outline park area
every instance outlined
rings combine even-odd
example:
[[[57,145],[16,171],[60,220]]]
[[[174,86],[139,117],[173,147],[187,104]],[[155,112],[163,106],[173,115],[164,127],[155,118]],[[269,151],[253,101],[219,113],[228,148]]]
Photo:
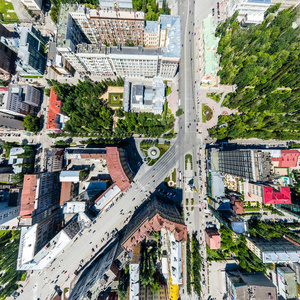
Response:
[[[8,1],[2,0],[0,0],[0,21],[4,23],[13,23],[18,22],[18,18],[15,12],[14,13],[14,8],[12,3]]]
[[[204,104],[202,104],[202,122],[205,123],[207,122],[205,121],[209,121],[211,120],[213,116],[213,112],[211,108],[208,106]]]
[[[166,141],[165,142],[164,144],[159,144],[155,141],[150,141],[143,141],[141,142],[140,147],[144,152],[147,159],[147,162],[149,166],[153,166],[163,155],[170,147],[170,142]]]

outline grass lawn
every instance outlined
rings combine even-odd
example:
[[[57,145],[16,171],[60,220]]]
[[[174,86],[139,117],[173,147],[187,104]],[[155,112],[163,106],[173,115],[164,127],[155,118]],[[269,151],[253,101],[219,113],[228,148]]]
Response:
[[[14,10],[13,4],[4,0],[0,0],[0,18],[3,23],[12,23],[18,21],[18,18]]]
[[[109,93],[108,98],[108,106],[117,107],[121,107],[123,106],[122,101],[123,97],[123,93]]]
[[[174,171],[172,173],[172,181],[176,183],[176,169],[174,169]]]
[[[187,154],[185,157],[185,170],[187,170],[187,166],[188,160],[191,164],[191,171],[193,169],[192,162],[192,155],[191,154]]]
[[[141,145],[140,148],[144,150],[148,163],[149,166],[153,166],[164,154],[170,147],[170,145],[162,144],[157,144],[156,146],[160,151],[160,156],[156,159],[150,159],[147,155],[147,150],[154,145],[150,144],[152,145]]]
[[[206,123],[206,115],[204,114],[205,110],[205,104],[202,104],[202,123]]]
[[[24,78],[43,78],[43,76],[37,76],[31,75],[33,76],[21,76]]]

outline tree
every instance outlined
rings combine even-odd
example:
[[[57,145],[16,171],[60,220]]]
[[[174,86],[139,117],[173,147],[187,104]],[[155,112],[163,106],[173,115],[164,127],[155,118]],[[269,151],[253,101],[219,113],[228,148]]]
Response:
[[[19,173],[11,175],[11,179],[12,183],[17,184],[15,185],[19,185],[23,184],[24,176],[24,174],[22,173]]]
[[[48,88],[44,88],[44,94],[49,97],[50,95],[50,89]]]
[[[122,109],[117,110],[114,112],[116,112],[116,116],[120,118],[123,118],[124,117],[124,113]]]
[[[178,117],[182,115],[183,114],[183,110],[184,109],[180,108],[176,111],[176,116]]]
[[[30,115],[26,115],[28,116],[25,116],[23,121],[22,123],[26,130],[32,132],[37,132],[39,130],[40,120],[38,117]]]

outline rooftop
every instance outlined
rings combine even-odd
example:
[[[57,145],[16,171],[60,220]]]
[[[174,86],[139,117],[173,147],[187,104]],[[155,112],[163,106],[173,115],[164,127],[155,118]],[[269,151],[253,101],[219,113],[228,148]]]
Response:
[[[53,87],[51,87],[50,93],[49,104],[46,129],[61,129],[60,122],[59,124],[59,119],[57,115],[61,113],[62,100],[57,96],[53,89]]]
[[[273,190],[273,188],[268,186],[269,187],[263,187],[264,204],[291,204],[291,197],[290,188],[288,187],[280,187],[280,192]]]
[[[147,33],[157,33],[158,31],[158,21],[145,21],[145,27],[144,32]]]
[[[131,10],[129,11],[125,11],[119,10],[117,11],[113,9],[104,9],[99,8],[95,9],[89,9],[88,12],[91,19],[94,18],[117,19],[138,20],[144,21],[144,12],[140,11]]]
[[[300,154],[300,152],[297,150],[281,150],[281,156],[279,157],[272,157],[272,161],[278,161],[279,163],[278,167],[297,167],[298,163],[298,158]]]
[[[37,189],[37,185],[38,179],[37,181],[37,176],[32,174],[33,175],[26,174],[24,177],[22,194],[20,216],[23,218],[31,218],[33,212],[35,208],[35,201]]]

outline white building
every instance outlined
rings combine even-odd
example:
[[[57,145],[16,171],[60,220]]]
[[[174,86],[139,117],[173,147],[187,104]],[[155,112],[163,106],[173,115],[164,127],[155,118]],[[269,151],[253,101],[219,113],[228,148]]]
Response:
[[[35,12],[36,10],[37,12],[41,11],[43,1],[41,0],[21,0],[22,3],[30,10]]]
[[[76,171],[68,170],[66,171],[61,171],[59,180],[61,181],[59,182],[79,182],[80,180],[80,171]]]
[[[14,147],[16,148],[11,148],[9,158],[8,164],[12,165],[13,167],[13,171],[15,174],[23,172],[22,171],[22,166],[18,166],[22,164],[23,164],[23,158],[17,156],[25,152],[23,148],[21,147]]]
[[[163,106],[165,101],[165,85],[162,77],[154,77],[152,86],[144,86],[143,83],[132,86],[131,97],[131,111],[136,112],[150,112],[156,114],[162,114],[163,110]]]
[[[257,24],[261,23],[264,19],[264,14],[271,4],[271,0],[229,0],[227,3],[228,12],[228,16],[232,16],[237,10],[239,12],[238,19],[240,22],[244,19],[246,23],[250,23]]]
[[[170,246],[170,250],[171,250],[169,254],[170,258],[170,270],[172,282],[172,284],[181,285],[182,285],[182,259],[181,246],[181,242],[176,242],[175,238],[173,233],[170,233],[169,236]]]

